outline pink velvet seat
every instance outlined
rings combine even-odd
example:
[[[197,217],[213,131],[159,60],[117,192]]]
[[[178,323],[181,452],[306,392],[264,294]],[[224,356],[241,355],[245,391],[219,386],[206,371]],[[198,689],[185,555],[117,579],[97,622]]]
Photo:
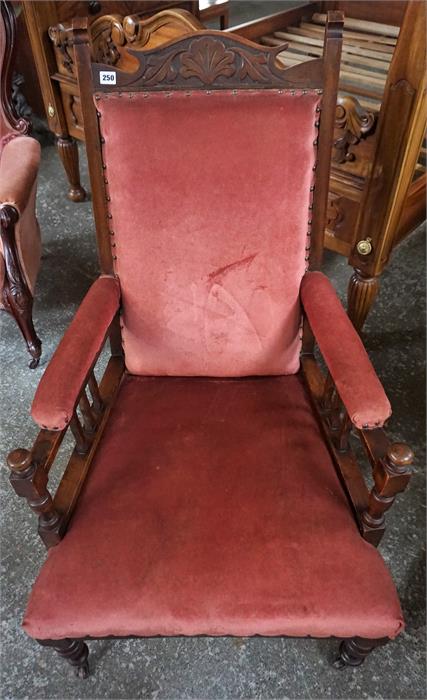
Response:
[[[33,589],[24,622],[25,630],[34,638],[45,639],[137,635],[299,635],[378,638],[396,636],[404,624],[395,588],[380,554],[360,536],[299,375],[254,379],[148,378],[126,376],[72,523],[60,546],[52,548]]]

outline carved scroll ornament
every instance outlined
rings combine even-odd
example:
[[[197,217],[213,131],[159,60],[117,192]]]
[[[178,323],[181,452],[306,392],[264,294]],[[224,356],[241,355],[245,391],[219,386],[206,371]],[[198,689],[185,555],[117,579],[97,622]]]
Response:
[[[338,96],[336,112],[335,128],[343,133],[334,141],[334,147],[332,159],[335,163],[353,162],[356,157],[354,153],[349,150],[351,146],[357,145],[361,139],[373,132],[376,122],[376,115],[372,112],[367,111],[363,109],[357,99],[349,95]]]
[[[117,47],[122,46],[126,43],[123,27],[123,17],[119,15],[106,15],[99,18],[92,23],[90,27],[90,31],[92,55],[94,61],[110,65],[116,65],[120,58],[120,53]],[[70,75],[75,75],[74,64],[73,39],[73,34],[71,25],[59,24],[49,28],[48,33],[55,47],[61,55],[62,65]]]
[[[130,15],[124,18],[123,23],[123,28],[126,39],[128,43],[140,48],[146,45],[154,34],[163,27],[169,27],[173,25],[180,27],[181,34],[185,34],[204,29],[203,25],[190,12],[177,8],[170,8],[159,12],[155,15],[146,19],[142,19],[137,15]]]

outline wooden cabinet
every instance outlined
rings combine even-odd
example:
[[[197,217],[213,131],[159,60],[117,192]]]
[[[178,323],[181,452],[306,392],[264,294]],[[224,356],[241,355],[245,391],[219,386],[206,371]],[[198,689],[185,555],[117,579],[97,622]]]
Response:
[[[286,65],[296,65],[320,55],[326,14],[329,9],[341,9],[345,12],[344,37],[334,147],[330,182],[328,223],[325,234],[325,247],[347,257],[354,270],[349,286],[349,312],[356,327],[361,328],[378,291],[380,275],[389,261],[393,248],[425,218],[426,158],[425,138],[426,118],[426,31],[426,6],[424,2],[398,0],[394,3],[355,1],[308,2],[298,7],[229,30],[266,45],[289,44],[279,56]]]
[[[56,136],[58,149],[69,183],[68,197],[75,202],[85,200],[86,194],[80,182],[77,144],[74,139],[84,140],[80,100],[74,61],[74,52],[68,41],[67,29],[71,29],[71,22],[74,17],[87,17],[99,55],[108,63],[116,63],[120,55],[120,40],[125,41],[123,32],[117,31],[111,35],[112,22],[115,18],[117,29],[123,17],[130,15],[147,16],[168,8],[181,8],[198,16],[198,2],[175,0],[130,0],[126,1],[106,0],[84,2],[71,0],[63,1],[45,0],[41,2],[28,0],[22,4],[25,23],[29,36],[42,94],[49,128]],[[111,21],[103,22],[101,18],[107,15]]]

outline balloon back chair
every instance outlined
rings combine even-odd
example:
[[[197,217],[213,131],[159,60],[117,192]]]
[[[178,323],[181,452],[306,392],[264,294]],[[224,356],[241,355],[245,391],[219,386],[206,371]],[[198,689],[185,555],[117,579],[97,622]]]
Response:
[[[88,639],[187,635],[333,637],[342,640],[336,666],[359,665],[372,649],[399,634],[404,624],[396,589],[376,546],[384,533],[384,513],[409,480],[412,452],[402,443],[389,444],[382,427],[390,415],[390,405],[359,338],[320,267],[343,23],[341,12],[331,12],[327,23],[323,58],[287,68],[285,47],[267,48],[227,32],[198,30],[151,49],[130,51],[132,73],[92,62],[84,21],[74,21],[73,38],[83,108],[101,269],[43,375],[33,402],[32,415],[41,430],[31,451],[17,449],[8,456],[13,487],[39,516],[39,533],[49,551],[32,591],[22,625],[29,636],[59,652],[82,677],[88,675]],[[61,441],[69,427],[76,443],[55,496],[48,492],[48,477]],[[357,430],[373,468],[374,487],[368,490],[349,443],[350,429]],[[108,338],[112,354],[100,383],[95,379],[94,366]],[[316,342],[329,370],[325,376],[314,356]]]
[[[40,158],[40,147],[37,141],[27,135],[30,128],[30,123],[16,114],[12,99],[12,79],[14,56],[16,45],[16,23],[14,11],[11,3],[1,1],[0,28],[0,71],[1,79],[0,102],[0,283],[1,287],[0,308],[13,316],[25,340],[31,357],[30,367],[34,368],[38,365],[41,353],[41,343],[33,326],[32,313],[34,288],[40,264],[41,250],[40,232],[35,212],[36,182]]]

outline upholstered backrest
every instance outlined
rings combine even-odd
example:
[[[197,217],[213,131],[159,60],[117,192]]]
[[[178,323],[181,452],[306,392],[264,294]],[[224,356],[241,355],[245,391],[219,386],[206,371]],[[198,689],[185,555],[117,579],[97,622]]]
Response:
[[[127,369],[134,374],[234,376],[295,373],[299,367],[300,321],[299,287],[307,265],[310,236],[310,214],[316,155],[316,127],[320,98],[317,90],[199,90],[95,95],[103,143],[104,174],[108,184],[110,228],[116,269],[123,295],[122,332]]]

